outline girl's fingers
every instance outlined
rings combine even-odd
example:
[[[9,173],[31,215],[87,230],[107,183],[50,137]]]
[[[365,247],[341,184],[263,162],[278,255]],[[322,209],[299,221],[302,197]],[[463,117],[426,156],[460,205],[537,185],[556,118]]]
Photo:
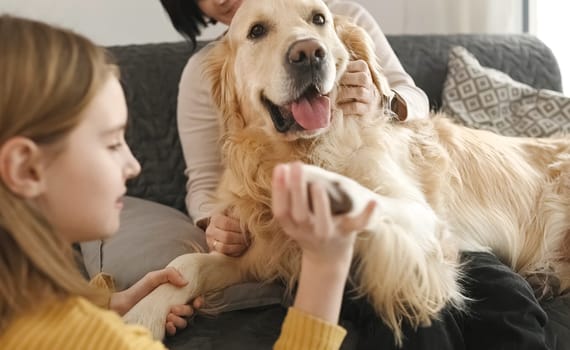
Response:
[[[304,178],[301,163],[297,162],[291,164],[290,177],[290,181],[289,183],[291,195],[291,201],[292,217],[295,223],[300,224],[306,222],[310,214],[308,203],[307,185]]]
[[[174,324],[174,323],[167,321],[165,326],[166,332],[167,334],[171,336],[175,335],[177,330]]]
[[[182,329],[187,327],[187,320],[184,318],[171,313],[167,315],[167,324],[170,323],[171,323],[178,329]]]
[[[322,185],[317,183],[312,183],[310,186],[310,191],[313,205],[313,209],[315,216],[316,220],[315,225],[315,230],[317,235],[322,234],[326,232],[331,232],[333,223],[332,220],[332,215],[330,211],[330,201],[326,191]]]
[[[289,168],[286,164],[281,164],[276,166],[273,172],[272,185],[272,208],[274,216],[280,221],[286,221],[289,217],[289,209],[291,206],[290,194],[288,188],[288,176]]]
[[[199,296],[193,300],[192,305],[194,309],[200,309],[204,304],[204,300],[203,296]]]
[[[186,304],[182,305],[176,305],[172,307],[171,308],[171,313],[178,316],[182,317],[186,317],[190,316],[194,314],[194,309],[189,305]]]

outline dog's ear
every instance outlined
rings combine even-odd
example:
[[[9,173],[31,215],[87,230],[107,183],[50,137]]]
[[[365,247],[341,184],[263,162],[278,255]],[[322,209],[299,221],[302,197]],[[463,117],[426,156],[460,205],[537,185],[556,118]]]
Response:
[[[350,56],[350,60],[364,60],[368,65],[373,81],[382,97],[380,102],[383,109],[384,107],[391,108],[383,105],[393,98],[394,93],[390,88],[388,81],[384,75],[374,50],[374,42],[365,30],[355,24],[347,17],[335,15],[334,20],[336,32],[348,51]]]
[[[202,66],[205,78],[209,80],[211,84],[211,93],[215,106],[222,115],[221,125],[224,131],[233,130],[234,127],[242,128],[246,125],[240,109],[236,92],[233,66],[234,66],[233,56],[230,52],[230,46],[227,40],[223,37],[217,41],[213,42],[211,47],[207,48],[209,50]],[[222,135],[228,135],[223,131]]]

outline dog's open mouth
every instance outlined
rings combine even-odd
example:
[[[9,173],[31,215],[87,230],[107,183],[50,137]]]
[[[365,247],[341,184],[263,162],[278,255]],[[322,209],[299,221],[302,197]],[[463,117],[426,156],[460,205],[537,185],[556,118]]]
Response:
[[[331,116],[331,108],[329,96],[320,93],[315,85],[310,85],[301,96],[293,101],[280,106],[275,104],[262,95],[261,100],[269,111],[276,130],[282,133],[303,130],[312,131],[324,128],[330,124]]]

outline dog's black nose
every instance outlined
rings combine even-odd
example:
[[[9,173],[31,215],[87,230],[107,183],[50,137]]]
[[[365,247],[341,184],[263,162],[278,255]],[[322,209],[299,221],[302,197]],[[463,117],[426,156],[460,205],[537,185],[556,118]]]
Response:
[[[304,39],[296,42],[291,45],[288,51],[287,57],[289,64],[294,66],[301,67],[320,65],[326,56],[326,52],[323,46],[315,39]]]

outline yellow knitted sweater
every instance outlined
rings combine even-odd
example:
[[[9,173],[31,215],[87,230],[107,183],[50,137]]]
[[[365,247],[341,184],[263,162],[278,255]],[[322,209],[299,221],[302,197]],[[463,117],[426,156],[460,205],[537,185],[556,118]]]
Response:
[[[124,324],[119,315],[114,312],[102,309],[94,305],[82,297],[71,297],[64,300],[41,304],[28,314],[20,315],[0,335],[0,349],[13,350],[27,349],[34,350],[76,350],[80,349],[103,350],[114,350],[131,349],[135,350],[156,349],[165,349],[162,343],[153,340],[149,332],[143,327]],[[297,349],[310,350],[339,349],[346,332],[343,328],[323,321],[293,308],[290,308],[283,324],[281,334],[275,345],[274,349]]]

